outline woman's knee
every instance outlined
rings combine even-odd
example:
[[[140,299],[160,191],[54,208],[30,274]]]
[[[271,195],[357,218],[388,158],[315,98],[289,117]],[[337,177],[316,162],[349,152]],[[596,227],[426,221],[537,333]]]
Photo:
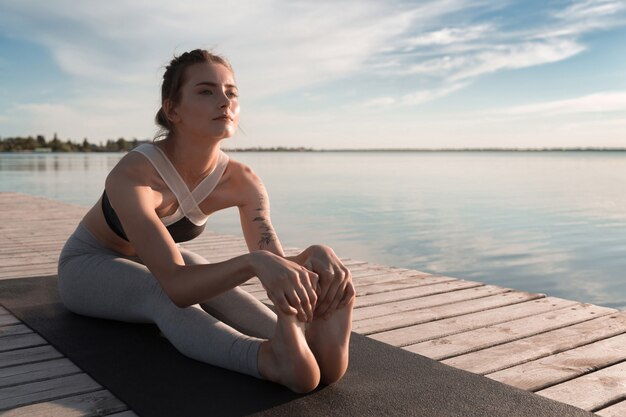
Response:
[[[186,265],[197,265],[206,264],[210,263],[210,262],[200,255],[187,249],[183,248],[179,248],[181,254]]]

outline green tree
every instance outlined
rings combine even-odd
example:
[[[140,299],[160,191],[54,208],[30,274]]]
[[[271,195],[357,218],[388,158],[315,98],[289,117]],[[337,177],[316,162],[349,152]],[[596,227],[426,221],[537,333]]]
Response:
[[[55,132],[52,140],[50,143],[50,147],[53,152],[57,152],[61,151],[62,146],[62,142],[59,139],[56,133]]]
[[[124,138],[119,138],[116,143],[118,151],[127,151],[129,146],[127,142]]]
[[[42,135],[37,135],[36,139],[37,143],[37,147],[44,148],[42,147],[46,147],[46,141],[44,136]]]

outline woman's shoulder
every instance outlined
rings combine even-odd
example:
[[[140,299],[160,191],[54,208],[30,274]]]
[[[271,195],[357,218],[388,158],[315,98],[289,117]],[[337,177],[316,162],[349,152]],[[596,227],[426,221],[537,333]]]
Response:
[[[148,159],[138,152],[131,151],[122,157],[110,172],[107,178],[107,181],[116,180],[120,180],[144,183],[148,181],[155,176],[156,171]]]
[[[254,171],[250,166],[242,162],[235,160],[231,157],[229,160],[226,173],[230,176],[229,180],[231,180],[236,184],[240,186],[251,185],[260,182],[260,178]]]

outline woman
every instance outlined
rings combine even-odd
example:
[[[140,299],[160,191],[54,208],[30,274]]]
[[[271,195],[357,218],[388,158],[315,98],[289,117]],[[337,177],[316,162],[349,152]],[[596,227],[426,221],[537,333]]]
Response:
[[[173,58],[163,75],[162,104],[155,119],[162,129],[162,139],[139,147],[125,155],[107,176],[103,196],[85,216],[64,247],[59,260],[59,289],[62,300],[69,310],[82,315],[139,323],[156,323],[164,335],[183,354],[194,359],[279,383],[298,393],[310,392],[320,383],[330,384],[340,379],[347,368],[352,309],[355,297],[350,273],[329,247],[315,244],[295,257],[285,257],[270,220],[268,196],[261,180],[246,165],[228,158],[220,149],[221,141],[232,136],[237,128],[239,115],[238,92],[231,67],[225,59],[203,50],[194,50]],[[242,230],[250,252],[223,262],[211,264],[201,257],[176,244],[201,234],[208,214],[233,206],[239,207]],[[276,308],[276,314],[238,286],[254,276],[258,277]]]

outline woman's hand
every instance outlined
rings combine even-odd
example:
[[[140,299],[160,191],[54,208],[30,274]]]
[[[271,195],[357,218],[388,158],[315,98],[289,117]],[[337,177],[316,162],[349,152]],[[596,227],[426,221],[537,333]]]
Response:
[[[317,274],[319,278],[319,290],[317,306],[315,310],[315,315],[319,317],[328,318],[337,308],[346,304],[354,298],[356,294],[352,281],[351,272],[341,261],[330,247],[322,245],[313,245],[306,249],[300,256],[304,256],[303,266]]]
[[[317,274],[296,263],[265,250],[249,252],[253,270],[267,292],[268,296],[275,306],[286,314],[297,315],[300,321],[307,322],[312,321],[318,297],[315,290],[318,284],[318,278]]]

